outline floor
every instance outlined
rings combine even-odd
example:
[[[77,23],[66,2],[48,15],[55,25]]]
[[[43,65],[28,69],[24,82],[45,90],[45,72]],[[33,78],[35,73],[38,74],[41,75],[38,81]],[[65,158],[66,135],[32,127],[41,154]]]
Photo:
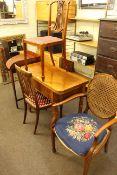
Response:
[[[0,87],[0,175],[82,175],[83,167],[83,163],[82,159],[77,157],[63,147],[60,142],[56,138],[56,144],[57,152],[56,154],[52,153],[51,149],[50,128],[51,113],[51,109],[47,110],[41,111],[40,118],[39,127],[38,125],[37,135],[33,135],[33,132],[35,120],[35,113],[28,112],[27,124],[22,124],[23,118],[23,102],[19,102],[20,109],[16,109],[12,89],[11,83],[5,85],[1,84]],[[112,136],[110,140],[109,149],[106,155],[102,149],[99,155],[95,157],[91,163],[90,172],[89,170],[89,175],[117,175],[117,125],[113,127],[113,131]],[[75,111],[77,104],[76,100],[74,102],[66,104],[64,107],[64,114]],[[18,95],[21,96],[20,88],[19,87],[18,82],[16,82],[17,85]]]

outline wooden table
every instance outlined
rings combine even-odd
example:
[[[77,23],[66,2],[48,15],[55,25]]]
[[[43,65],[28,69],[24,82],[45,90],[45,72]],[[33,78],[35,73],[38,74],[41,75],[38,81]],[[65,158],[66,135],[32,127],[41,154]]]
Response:
[[[41,62],[37,62],[39,63],[29,64],[28,67],[28,71],[32,72],[32,75],[34,79],[36,85],[44,95],[51,99],[53,103],[62,101],[63,100],[72,95],[77,93],[82,92],[85,90],[85,86],[88,82],[89,81],[85,78],[79,75],[73,74],[75,73],[68,72],[65,70],[61,68],[55,67],[51,65],[50,64],[45,62],[45,77],[44,81],[42,80],[41,75]],[[22,68],[25,69],[24,65]]]

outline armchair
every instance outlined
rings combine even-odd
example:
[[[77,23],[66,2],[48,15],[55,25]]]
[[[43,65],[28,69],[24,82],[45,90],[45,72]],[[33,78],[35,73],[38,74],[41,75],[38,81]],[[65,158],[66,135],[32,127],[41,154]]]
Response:
[[[103,74],[97,74],[89,84],[86,94],[80,93],[82,94],[77,94],[59,103],[53,104],[53,115],[51,123],[51,129],[52,147],[52,151],[56,153],[55,142],[55,135],[56,135],[64,146],[73,153],[78,156],[83,158],[84,160],[84,166],[83,175],[87,175],[88,173],[90,162],[94,155],[98,154],[100,150],[104,147],[105,148],[105,152],[107,152],[108,143],[111,133],[113,124],[117,123],[117,118],[116,114],[117,108],[117,80],[111,75],[101,73]],[[87,100],[87,106],[85,112],[71,114],[62,118],[58,119],[58,109],[57,111],[58,106],[62,105],[74,99],[78,98],[79,96],[81,100],[85,96]],[[98,120],[98,118],[99,118],[107,121],[103,124],[101,124]]]

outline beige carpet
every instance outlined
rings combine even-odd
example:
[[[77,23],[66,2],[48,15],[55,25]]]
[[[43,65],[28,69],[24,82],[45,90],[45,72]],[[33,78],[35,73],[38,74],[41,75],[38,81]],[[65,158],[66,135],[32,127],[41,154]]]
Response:
[[[74,155],[64,148],[58,140],[56,142],[57,153],[55,154],[52,153],[51,148],[50,129],[51,109],[47,111],[41,111],[40,118],[40,122],[37,130],[38,134],[33,136],[33,132],[35,120],[35,113],[28,113],[27,124],[22,124],[23,118],[23,102],[18,103],[21,109],[16,109],[11,84],[6,85],[0,85],[0,175],[82,175],[83,167],[83,161],[79,158]],[[108,154],[104,154],[103,149],[98,156],[94,158],[91,164],[89,175],[117,175],[117,125],[113,128],[113,133],[110,141]],[[64,114],[70,111],[74,111],[75,105],[76,107],[77,102],[73,102],[66,105],[64,109]],[[18,88],[19,97],[21,94]]]

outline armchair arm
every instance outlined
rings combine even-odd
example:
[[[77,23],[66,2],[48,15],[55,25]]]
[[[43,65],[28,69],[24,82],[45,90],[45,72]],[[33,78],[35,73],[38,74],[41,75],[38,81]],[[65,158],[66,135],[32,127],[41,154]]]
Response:
[[[70,101],[79,97],[86,97],[86,93],[79,93],[74,95],[73,95],[62,101],[54,104],[51,106],[56,107],[62,105]]]
[[[95,138],[97,138],[101,133],[103,131],[111,126],[116,123],[117,123],[117,116],[111,120],[107,123],[105,124],[99,129],[97,131],[95,134]]]

